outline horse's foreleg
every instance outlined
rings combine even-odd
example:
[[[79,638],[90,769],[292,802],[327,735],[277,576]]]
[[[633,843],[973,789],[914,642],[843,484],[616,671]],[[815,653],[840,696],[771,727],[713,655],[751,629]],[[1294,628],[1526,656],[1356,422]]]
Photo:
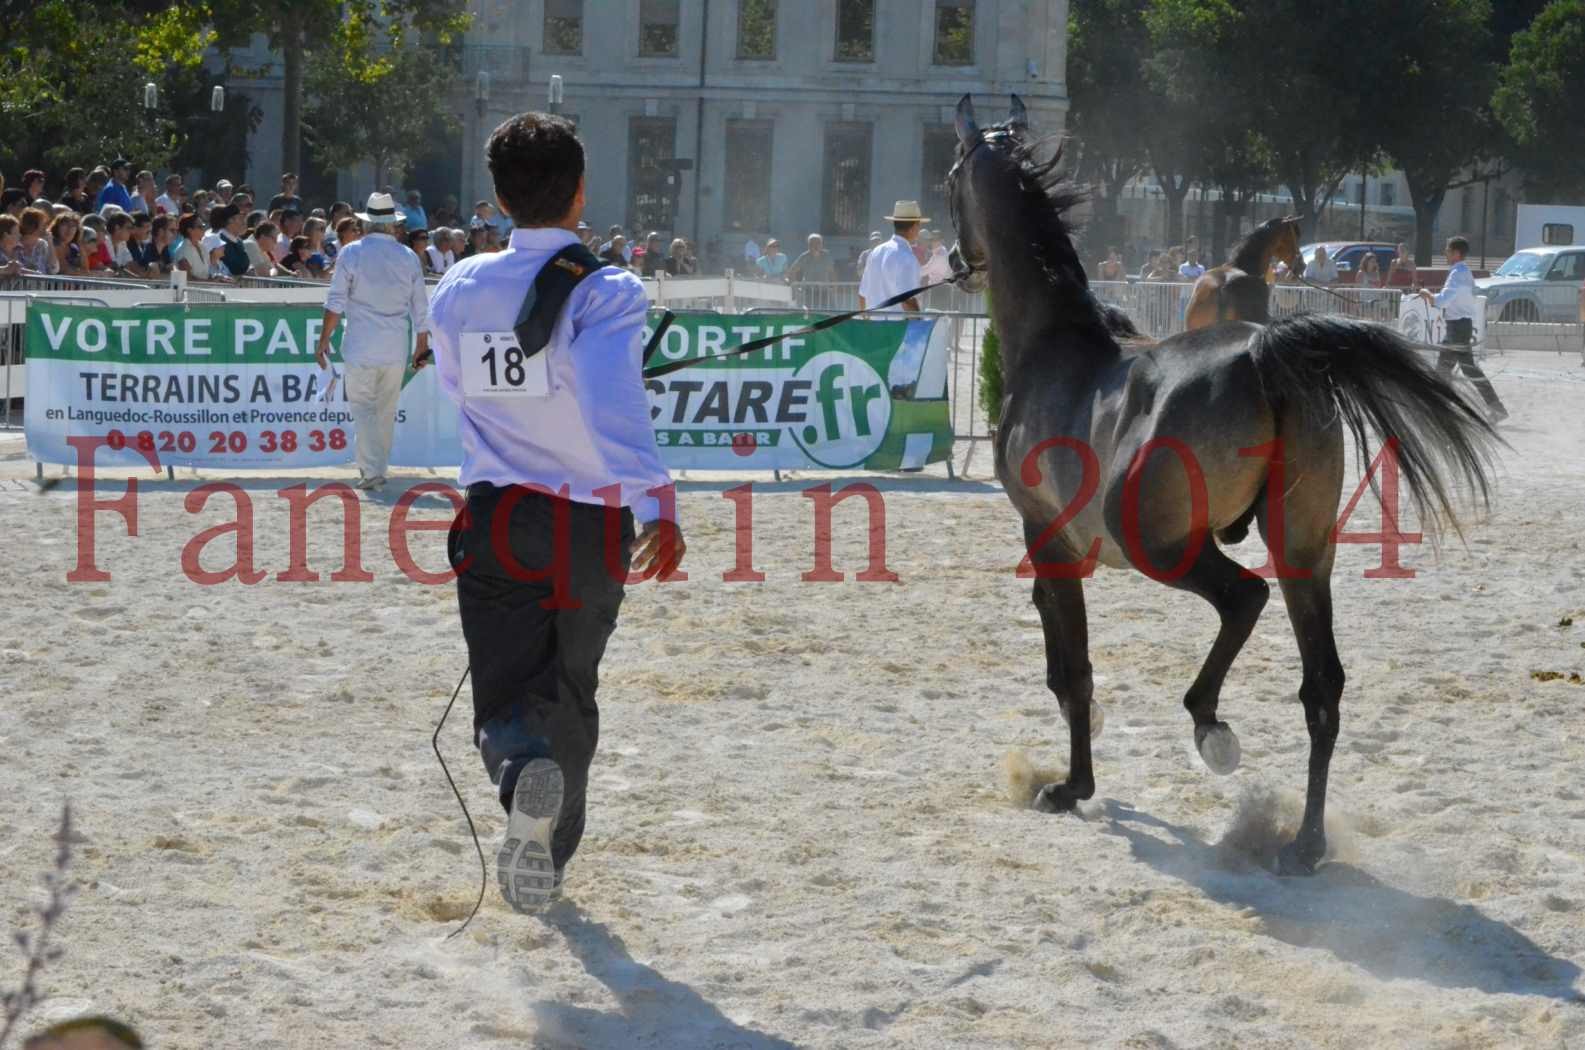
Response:
[[[1237,768],[1241,758],[1239,743],[1227,723],[1217,719],[1220,692],[1232,663],[1247,641],[1269,597],[1269,587],[1262,579],[1245,574],[1241,568],[1213,545],[1207,544],[1187,574],[1169,582],[1171,586],[1190,591],[1209,601],[1220,617],[1220,628],[1211,649],[1182,702],[1193,719],[1196,747],[1209,768],[1219,774],[1229,774]]]
[[[1033,599],[1042,620],[1047,662],[1047,681],[1064,713],[1070,732],[1070,764],[1066,783],[1045,785],[1035,800],[1035,808],[1048,812],[1073,811],[1078,801],[1092,797],[1094,784],[1091,754],[1093,681],[1088,651],[1087,624],[1082,584],[1079,579],[1036,579]],[[1046,554],[1053,561],[1066,560],[1064,555]]]
[[[1301,655],[1304,676],[1299,690],[1310,740],[1306,802],[1301,826],[1295,841],[1282,849],[1279,855],[1279,872],[1290,875],[1311,874],[1326,852],[1324,816],[1330,762],[1339,732],[1340,699],[1343,691],[1345,677],[1333,635],[1329,572],[1315,572],[1307,579],[1281,579],[1280,584]]]

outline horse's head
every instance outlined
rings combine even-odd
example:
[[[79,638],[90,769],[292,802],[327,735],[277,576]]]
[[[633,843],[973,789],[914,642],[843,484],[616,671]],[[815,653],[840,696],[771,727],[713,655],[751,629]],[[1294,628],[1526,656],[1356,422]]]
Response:
[[[1278,220],[1280,225],[1276,240],[1273,245],[1273,257],[1285,263],[1296,276],[1302,276],[1305,270],[1305,264],[1301,251],[1301,220],[1296,216],[1288,216]]]
[[[987,233],[993,221],[984,189],[991,182],[980,174],[988,170],[1016,173],[1021,162],[1014,152],[1028,131],[1027,111],[1017,95],[1012,95],[1010,116],[1004,123],[982,130],[977,123],[971,98],[966,93],[958,105],[955,123],[959,144],[957,160],[947,177],[948,205],[958,238],[948,256],[959,286],[970,292],[984,291],[990,266]]]

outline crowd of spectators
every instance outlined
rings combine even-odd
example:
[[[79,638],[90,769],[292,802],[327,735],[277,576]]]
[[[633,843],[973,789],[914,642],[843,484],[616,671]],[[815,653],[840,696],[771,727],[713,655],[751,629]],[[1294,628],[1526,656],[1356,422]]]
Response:
[[[192,281],[233,281],[245,277],[329,280],[340,248],[362,236],[363,226],[351,204],[338,200],[327,207],[305,205],[296,174],[283,174],[278,191],[265,203],[250,185],[218,179],[212,187],[190,188],[176,172],[159,181],[151,170],[134,172],[130,162],[121,158],[88,171],[74,167],[57,178],[41,170],[28,170],[14,185],[0,173],[0,276],[131,277],[157,280],[180,270]],[[439,275],[461,258],[505,247],[511,224],[482,200],[465,226],[453,201],[428,213],[417,190],[411,190],[401,208],[405,221],[396,233],[422,260],[426,274]]]

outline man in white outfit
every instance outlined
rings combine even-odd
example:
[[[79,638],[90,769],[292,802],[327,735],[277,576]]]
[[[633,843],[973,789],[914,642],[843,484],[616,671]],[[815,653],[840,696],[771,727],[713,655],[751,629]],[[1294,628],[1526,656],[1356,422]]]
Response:
[[[871,248],[866,258],[859,290],[860,309],[875,308],[897,295],[922,285],[921,267],[912,247],[919,237],[922,224],[929,219],[922,214],[917,201],[896,201],[893,214],[884,217],[894,225],[894,237]],[[917,295],[893,307],[912,312],[921,310]]]
[[[340,348],[345,364],[345,386],[356,429],[355,455],[360,474],[357,488],[375,490],[384,487],[397,409],[413,334],[417,332],[417,354],[427,353],[428,335],[424,330],[429,311],[422,266],[414,251],[390,235],[403,216],[389,193],[373,193],[369,198],[366,212],[357,214],[368,232],[340,251],[326,302],[317,350],[318,366],[327,369],[331,337],[344,315],[348,323]]]

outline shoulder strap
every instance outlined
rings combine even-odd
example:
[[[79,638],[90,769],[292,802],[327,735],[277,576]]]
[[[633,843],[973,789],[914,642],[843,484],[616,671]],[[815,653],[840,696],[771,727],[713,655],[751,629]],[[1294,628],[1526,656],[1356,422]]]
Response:
[[[556,323],[566,302],[578,284],[605,265],[594,253],[581,243],[566,246],[549,259],[536,276],[526,295],[513,329],[524,356],[531,356],[547,346]]]

